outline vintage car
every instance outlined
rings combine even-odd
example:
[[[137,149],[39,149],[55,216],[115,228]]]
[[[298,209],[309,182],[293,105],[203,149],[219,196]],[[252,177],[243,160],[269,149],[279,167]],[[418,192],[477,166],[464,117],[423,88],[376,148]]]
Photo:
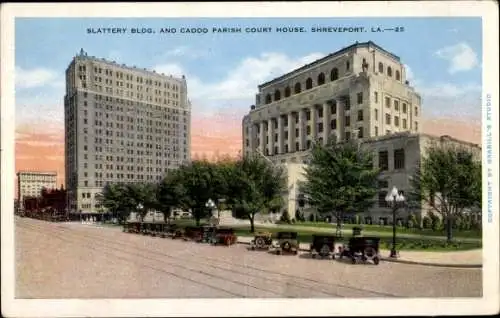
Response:
[[[182,232],[182,236],[185,241],[190,240],[197,241],[197,242],[202,240],[203,228],[199,226],[186,226]]]
[[[273,242],[272,239],[272,234],[269,232],[260,232],[255,235],[253,240],[251,242],[251,248],[252,250],[259,249],[269,249]]]
[[[350,257],[354,265],[358,260],[362,260],[364,262],[368,261],[372,261],[376,265],[378,265],[380,260],[379,247],[380,238],[376,237],[353,237],[349,239],[349,243],[346,248],[345,245],[340,253],[340,258],[345,257]]]
[[[138,222],[128,222],[124,224],[124,232],[133,233],[138,233],[140,232],[140,228],[141,224]]]
[[[214,228],[212,232],[212,235],[210,239],[211,244],[215,245],[220,244],[222,244],[228,246],[235,244],[237,241],[237,237],[234,232],[234,229],[230,228]]]
[[[312,259],[317,257],[315,256],[326,257],[332,257],[332,259],[335,259],[335,241],[336,237],[332,235],[318,235],[316,234],[312,236],[312,242],[310,245],[310,251]]]
[[[199,240],[199,242],[206,243],[212,243],[213,238],[215,234],[216,227],[211,225],[205,225],[201,227],[202,230],[201,237]]]
[[[299,247],[298,234],[297,232],[276,232],[276,239],[273,243],[273,247],[277,255],[281,255],[283,253],[293,254],[297,255]]]

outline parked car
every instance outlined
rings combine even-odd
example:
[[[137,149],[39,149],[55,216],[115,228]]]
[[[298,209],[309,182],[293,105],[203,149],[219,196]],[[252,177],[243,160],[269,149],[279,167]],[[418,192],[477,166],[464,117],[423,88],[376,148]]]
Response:
[[[273,243],[273,247],[277,255],[281,255],[283,253],[293,254],[297,255],[299,247],[298,234],[297,232],[276,232],[276,239]]]
[[[316,256],[325,257],[330,257],[335,260],[335,241],[336,237],[332,235],[312,235],[312,242],[310,245],[310,251],[312,258],[316,258]]]
[[[234,228],[214,228],[212,232],[211,242],[213,245],[222,244],[226,245],[227,246],[235,244],[237,241],[237,237],[234,232]]]
[[[380,260],[380,254],[379,249],[380,237],[353,237],[349,239],[349,245],[343,248],[340,254],[340,258],[345,257],[350,257],[354,265],[359,259],[364,262],[371,261],[376,265],[378,265]]]
[[[259,249],[269,249],[271,246],[273,242],[272,238],[272,234],[269,232],[260,232],[255,235],[253,240],[251,242],[251,248],[252,250]]]

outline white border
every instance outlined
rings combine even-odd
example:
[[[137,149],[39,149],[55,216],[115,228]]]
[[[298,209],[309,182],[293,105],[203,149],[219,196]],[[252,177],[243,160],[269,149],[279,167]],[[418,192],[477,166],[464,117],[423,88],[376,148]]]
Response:
[[[2,55],[1,92],[1,197],[2,211],[1,216],[2,250],[2,314],[6,316],[38,317],[43,316],[179,316],[297,316],[372,315],[472,315],[497,313],[499,309],[499,237],[498,195],[493,198],[493,223],[487,223],[487,213],[483,213],[484,234],[483,245],[484,254],[483,269],[483,298],[405,299],[390,300],[386,299],[316,299],[312,300],[298,299],[248,299],[226,300],[222,299],[128,300],[14,300],[14,241],[13,237],[14,159],[14,47],[14,17],[160,17],[158,12],[162,12],[161,17],[303,17],[305,12],[308,17],[363,17],[483,16],[483,96],[492,95],[493,141],[493,193],[498,193],[498,85],[499,81],[498,68],[498,29],[498,11],[494,1],[399,2],[385,1],[381,2],[342,2],[328,3],[323,2],[297,3],[276,2],[248,3],[176,3],[166,4],[138,3],[56,4],[50,3],[8,4],[1,6],[1,50]],[[486,182],[483,177],[484,207],[486,211]],[[483,146],[483,161],[487,157]],[[483,130],[483,145],[486,137]]]

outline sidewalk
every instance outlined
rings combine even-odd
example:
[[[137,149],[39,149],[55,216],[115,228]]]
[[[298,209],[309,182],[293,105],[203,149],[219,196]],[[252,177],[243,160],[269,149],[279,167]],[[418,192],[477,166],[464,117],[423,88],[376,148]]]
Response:
[[[381,258],[383,261],[396,262],[410,264],[431,266],[465,268],[482,268],[482,249],[476,249],[476,250],[449,252],[436,252],[414,251],[399,251],[400,257],[396,259],[389,258],[390,250],[380,250]],[[244,237],[238,236],[238,243],[243,244],[249,244],[253,237]],[[300,251],[309,251],[309,243],[300,243]],[[337,250],[340,244],[336,244],[336,248]]]

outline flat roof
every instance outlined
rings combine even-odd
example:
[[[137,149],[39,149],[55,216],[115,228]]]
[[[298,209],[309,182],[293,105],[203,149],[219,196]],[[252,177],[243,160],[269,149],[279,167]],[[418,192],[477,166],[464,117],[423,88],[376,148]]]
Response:
[[[324,57],[317,60],[313,62],[291,71],[281,76],[264,83],[258,86],[259,89],[269,85],[275,82],[277,82],[294,73],[296,73],[321,63],[335,56],[346,52],[351,50],[355,48],[364,47],[373,47],[386,54],[387,54],[398,61],[400,61],[400,57],[384,49],[380,46],[371,41],[366,42],[357,43],[357,42],[347,47],[341,49],[333,53],[329,54]]]

